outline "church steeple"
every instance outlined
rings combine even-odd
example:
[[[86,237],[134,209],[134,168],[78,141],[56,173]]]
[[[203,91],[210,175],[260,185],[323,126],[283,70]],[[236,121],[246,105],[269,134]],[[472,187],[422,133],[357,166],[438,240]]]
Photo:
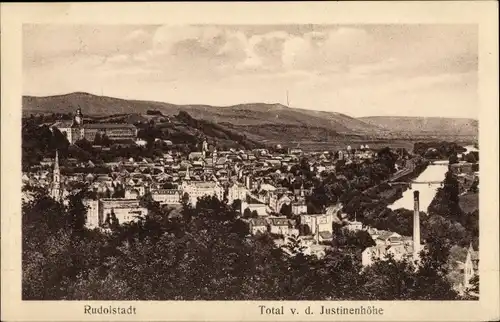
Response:
[[[189,170],[190,166],[188,164],[186,171],[185,177],[184,179],[185,181],[189,181],[190,179],[190,175]]]
[[[213,167],[215,167],[217,162],[218,157],[217,148],[214,148],[212,155],[212,163]]]
[[[59,164],[58,150],[56,150],[55,160],[54,162],[53,179],[51,191],[51,197],[57,201],[60,201],[61,197],[61,182]]]

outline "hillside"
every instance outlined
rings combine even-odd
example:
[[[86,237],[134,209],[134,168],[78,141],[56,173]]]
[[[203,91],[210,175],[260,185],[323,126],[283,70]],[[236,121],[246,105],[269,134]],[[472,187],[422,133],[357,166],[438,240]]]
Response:
[[[401,117],[393,116],[389,117],[383,116],[374,116],[372,117],[364,117],[358,118],[362,121],[372,125],[384,128],[392,132],[403,133],[409,133],[417,135],[422,135],[426,134],[437,135],[443,134],[448,136],[452,135],[459,136],[478,136],[478,121],[473,119],[459,118],[420,117]]]
[[[339,113],[332,113],[290,108],[280,104],[273,104],[257,103],[220,107],[205,105],[177,105],[166,103],[149,101],[127,100],[109,97],[97,96],[91,94],[78,92],[65,95],[43,97],[23,96],[23,112],[28,113],[73,113],[77,107],[81,108],[83,113],[87,115],[104,115],[134,113],[144,114],[149,110],[159,110],[165,115],[175,115],[183,109],[196,119],[202,119],[217,123],[229,123],[234,125],[265,126],[269,124],[274,126],[281,125],[299,127],[323,128],[329,131],[344,134],[375,133],[383,130],[378,127]]]
[[[23,111],[25,115],[43,113],[73,113],[78,106],[86,116],[101,116],[102,121],[115,121],[119,119],[123,122],[132,123],[149,120],[156,117],[145,114],[152,110],[161,112],[165,116],[177,115],[181,111],[186,111],[195,119],[212,122],[232,131],[242,134],[252,140],[271,143],[290,143],[307,142],[314,145],[318,142],[330,143],[357,140],[393,140],[397,139],[410,140],[437,139],[473,138],[477,136],[478,126],[476,120],[460,119],[405,117],[371,117],[355,118],[339,113],[292,108],[279,104],[252,103],[221,107],[206,105],[178,105],[160,102],[121,99],[79,92],[70,94],[44,97],[23,96]]]

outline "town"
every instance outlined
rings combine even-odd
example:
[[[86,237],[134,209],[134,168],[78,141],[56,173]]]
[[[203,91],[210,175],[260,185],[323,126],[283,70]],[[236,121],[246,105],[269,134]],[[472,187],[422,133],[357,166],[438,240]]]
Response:
[[[436,182],[413,180],[432,163],[427,158],[438,150],[429,147],[422,156],[402,149],[372,149],[367,142],[358,146],[350,145],[336,151],[305,152],[299,147],[256,148],[251,150],[236,149],[220,150],[205,139],[199,141],[197,151],[186,153],[168,150],[168,145],[162,155],[154,158],[144,157],[119,158],[100,164],[74,158],[62,158],[56,147],[52,158],[45,158],[22,173],[22,179],[25,186],[23,198],[26,203],[33,200],[32,188],[42,189],[54,200],[68,206],[68,197],[76,191],[85,189],[85,197],[82,201],[86,208],[85,225],[87,229],[111,233],[116,226],[136,222],[147,216],[150,211],[143,201],[156,202],[160,207],[172,209],[170,215],[181,212],[185,204],[195,208],[200,198],[214,197],[233,208],[247,226],[249,236],[270,235],[276,246],[293,256],[287,245],[296,241],[302,254],[323,258],[342,230],[348,235],[363,232],[371,238],[359,256],[363,268],[389,256],[397,260],[419,261],[420,252],[426,248],[427,233],[421,233],[421,211],[427,212],[427,203],[421,210],[418,185],[443,187],[444,176]],[[147,142],[137,137],[138,130],[132,124],[96,123],[86,124],[81,110],[77,109],[72,121],[54,123],[50,129],[61,132],[72,146],[82,139],[92,142],[99,136],[109,138],[111,147],[115,140],[129,139],[137,146],[143,146]],[[412,195],[411,217],[404,217],[410,225],[405,227],[394,222],[398,230],[392,229],[390,224],[380,224],[383,220],[367,214],[374,209],[354,205],[352,198],[344,195],[342,182],[346,190],[353,179],[368,194],[382,195],[393,202],[407,194]],[[449,159],[457,158],[450,165],[450,175],[457,179],[461,195],[478,190],[479,175],[477,160],[470,160],[474,153],[455,155]],[[461,277],[455,279],[454,288],[462,294],[471,287],[470,282],[477,272],[478,257],[470,239],[460,259],[460,265],[453,270]],[[334,179],[339,198],[333,196],[327,189],[334,188],[326,183]],[[360,178],[352,169],[369,174]],[[107,151],[94,144],[104,155]]]

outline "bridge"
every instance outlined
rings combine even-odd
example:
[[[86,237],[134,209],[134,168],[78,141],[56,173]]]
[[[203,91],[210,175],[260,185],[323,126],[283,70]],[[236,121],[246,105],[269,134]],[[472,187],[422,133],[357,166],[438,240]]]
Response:
[[[413,181],[410,183],[415,184],[442,184],[442,181]]]
[[[412,184],[426,184],[430,185],[432,184],[441,185],[442,187],[443,183],[442,181],[411,181],[409,182],[388,182],[389,185],[405,185],[410,187],[411,189]]]
[[[430,165],[443,166],[449,166],[449,163],[446,161],[442,161],[438,160],[436,161],[430,161],[429,163]]]

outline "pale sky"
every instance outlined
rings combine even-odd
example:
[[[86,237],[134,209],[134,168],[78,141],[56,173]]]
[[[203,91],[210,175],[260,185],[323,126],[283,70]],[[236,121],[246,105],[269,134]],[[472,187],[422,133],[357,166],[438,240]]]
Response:
[[[304,25],[259,26],[213,25],[169,26],[123,25],[119,26],[89,25],[25,25],[23,31],[23,94],[45,96],[79,91],[121,98],[162,101],[177,104],[204,104],[222,106],[252,102],[277,103],[285,104],[288,90],[291,107],[338,112],[357,117],[382,115],[463,117],[478,118],[478,33],[476,25]]]

